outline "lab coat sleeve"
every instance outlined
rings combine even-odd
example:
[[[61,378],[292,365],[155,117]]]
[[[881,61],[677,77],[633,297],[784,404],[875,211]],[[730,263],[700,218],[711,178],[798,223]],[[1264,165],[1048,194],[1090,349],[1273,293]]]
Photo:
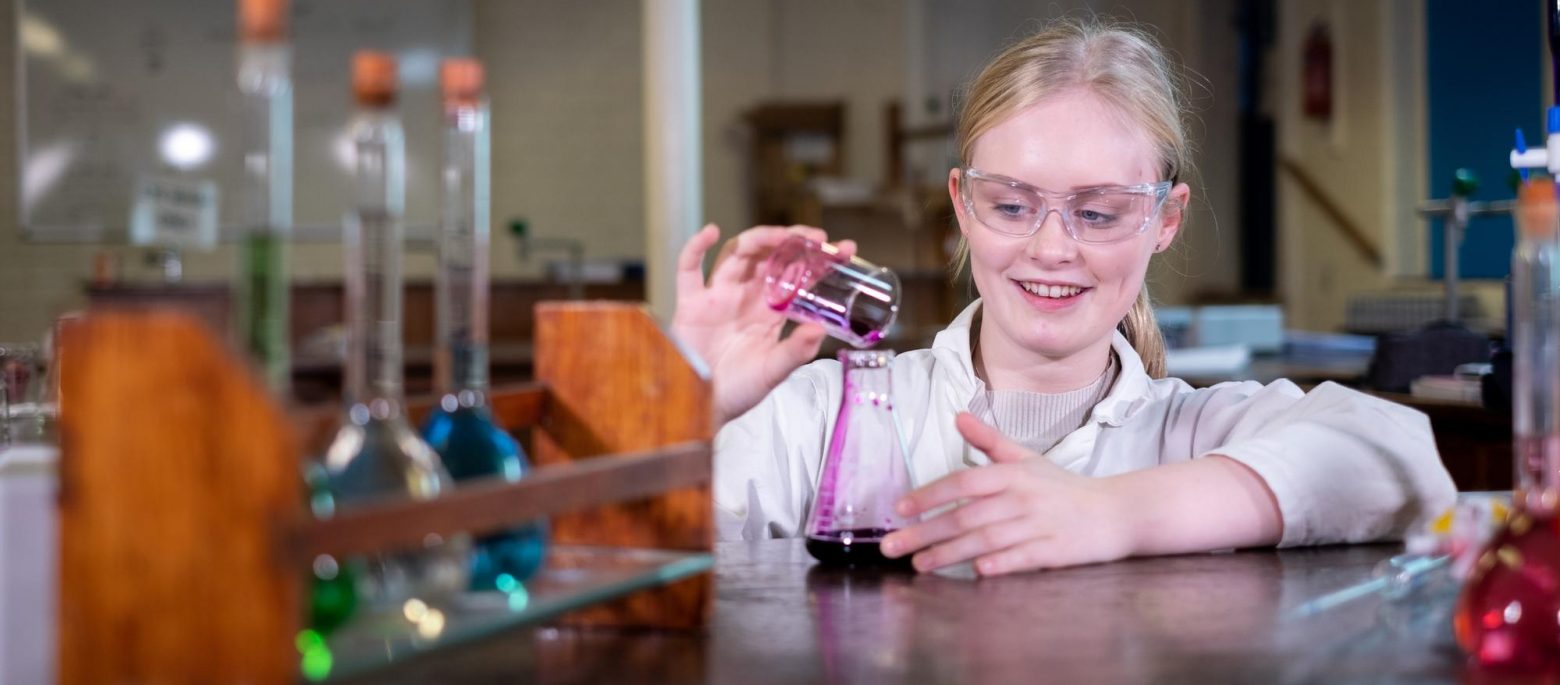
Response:
[[[1247,465],[1261,477],[1273,493],[1281,513],[1284,529],[1280,546],[1369,541],[1399,537],[1414,523],[1436,515],[1455,501],[1456,489],[1439,457],[1428,418],[1418,411],[1327,382],[1306,393],[1286,380],[1263,386],[1255,382],[1229,383],[1180,395],[1165,421],[1165,457],[1177,452],[1193,457],[1222,455]]]
[[[826,373],[818,367],[832,362],[816,362],[793,373],[754,408],[724,425],[714,438],[714,495],[717,539],[726,540],[800,536],[813,495],[814,483],[821,463],[828,418]]]

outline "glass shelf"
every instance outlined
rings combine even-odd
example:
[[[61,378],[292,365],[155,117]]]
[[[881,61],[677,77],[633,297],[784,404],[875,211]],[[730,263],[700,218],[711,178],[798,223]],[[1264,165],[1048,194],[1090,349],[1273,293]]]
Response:
[[[424,652],[475,640],[641,590],[696,575],[713,567],[713,556],[707,553],[607,547],[555,546],[549,549],[545,565],[533,578],[509,591],[466,592],[445,606],[424,606],[415,601],[394,615],[358,615],[323,641],[308,630],[298,636],[301,682],[330,681],[363,674]]]

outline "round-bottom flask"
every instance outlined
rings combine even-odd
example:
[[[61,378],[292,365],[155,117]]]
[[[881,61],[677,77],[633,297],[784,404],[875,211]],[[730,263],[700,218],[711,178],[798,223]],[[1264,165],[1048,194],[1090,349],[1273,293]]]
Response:
[[[324,464],[333,501],[331,509],[349,509],[352,505],[403,497],[415,500],[430,500],[453,487],[453,481],[436,454],[400,416],[371,416],[367,407],[356,404],[328,450]],[[467,588],[467,561],[470,545],[465,535],[446,539],[431,534],[418,549],[372,555],[349,562],[350,573],[356,576],[357,602],[374,613],[400,611],[405,603],[414,599],[430,604],[443,602]]]
[[[531,469],[518,443],[493,421],[490,412],[476,393],[464,392],[457,395],[447,395],[424,424],[423,437],[439,454],[444,464],[456,482],[496,477],[512,482],[520,480]],[[476,540],[470,566],[470,587],[475,590],[509,590],[514,582],[523,582],[532,576],[543,564],[548,540],[547,522],[543,519],[525,523],[505,531],[484,536]]]

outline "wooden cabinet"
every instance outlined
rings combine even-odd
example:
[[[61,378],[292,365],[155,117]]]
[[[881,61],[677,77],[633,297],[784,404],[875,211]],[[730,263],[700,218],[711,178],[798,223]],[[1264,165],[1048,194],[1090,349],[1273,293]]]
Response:
[[[800,223],[800,207],[807,199],[809,181],[819,177],[840,177],[845,169],[845,104],[837,102],[806,103],[783,102],[757,105],[745,112],[744,119],[751,131],[750,169],[754,225],[788,225]]]

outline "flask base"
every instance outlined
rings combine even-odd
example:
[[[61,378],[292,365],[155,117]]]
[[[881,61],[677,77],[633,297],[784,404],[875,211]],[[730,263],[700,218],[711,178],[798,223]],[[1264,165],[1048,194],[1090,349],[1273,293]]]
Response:
[[[880,549],[880,540],[891,530],[878,528],[868,528],[839,531],[833,531],[806,536],[806,550],[822,564],[834,566],[868,566],[912,570],[911,557],[889,558],[883,555]]]

